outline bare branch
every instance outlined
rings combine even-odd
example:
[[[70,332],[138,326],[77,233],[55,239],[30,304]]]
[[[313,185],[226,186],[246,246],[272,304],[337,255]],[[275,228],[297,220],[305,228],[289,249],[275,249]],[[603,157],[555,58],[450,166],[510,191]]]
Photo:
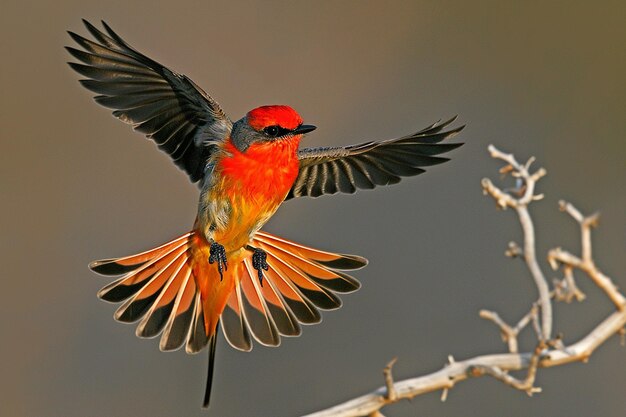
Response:
[[[540,341],[542,339],[538,321],[538,302],[535,302],[528,313],[513,327],[504,322],[496,312],[486,310],[482,310],[478,313],[480,317],[491,321],[498,325],[500,329],[503,342],[507,343],[509,348],[509,352],[514,353],[518,353],[518,346],[517,337],[522,330],[530,323],[532,322],[537,336]]]
[[[471,368],[470,372],[475,376],[489,375],[514,388],[524,391],[530,396],[541,391],[541,387],[535,387],[534,383],[539,362],[541,355],[548,346],[546,342],[540,341],[533,354],[530,361],[526,378],[524,380],[520,380],[512,376],[507,372],[496,366],[490,366],[478,365]]]
[[[548,259],[553,269],[563,268],[564,278],[555,285],[555,290],[550,292],[535,259],[534,231],[526,205],[542,197],[534,194],[535,182],[546,173],[542,168],[531,175],[528,171],[534,159],[533,157],[524,165],[519,164],[512,155],[503,153],[490,145],[491,155],[508,163],[500,172],[505,175],[509,174],[520,180],[516,189],[511,191],[500,190],[489,179],[483,179],[482,183],[485,193],[490,194],[501,208],[513,207],[517,210],[523,227],[525,241],[523,250],[511,243],[507,254],[512,257],[523,256],[539,289],[540,297],[532,306],[529,312],[514,326],[507,325],[496,312],[481,310],[480,316],[495,323],[499,327],[503,340],[508,343],[510,353],[484,355],[457,362],[449,355],[447,365],[435,372],[406,380],[393,382],[391,371],[395,358],[384,369],[385,385],[370,393],[331,408],[310,414],[304,417],[355,417],[359,416],[382,417],[381,407],[430,392],[442,390],[442,402],[446,399],[449,391],[459,382],[474,377],[488,375],[531,395],[542,390],[534,385],[538,369],[562,365],[578,361],[586,362],[596,349],[613,335],[619,334],[622,345],[626,334],[626,299],[619,291],[610,278],[599,271],[592,258],[590,230],[597,225],[599,215],[583,216],[572,204],[560,202],[561,210],[567,211],[581,226],[582,254],[581,258],[559,248],[551,249]],[[602,289],[618,309],[604,319],[584,337],[573,344],[565,345],[560,337],[550,340],[548,336],[551,332],[551,298],[568,300],[575,299],[581,300],[585,297],[576,286],[573,276],[574,267],[586,273],[595,284]],[[534,352],[518,353],[517,336],[530,322],[535,329],[539,342]],[[521,380],[511,376],[508,372],[528,369],[525,379]],[[542,313],[542,327],[538,318],[538,307]]]
[[[554,298],[558,301],[564,301],[569,304],[574,299],[580,302],[586,298],[585,294],[579,289],[575,282],[573,274],[573,267],[569,265],[564,265],[563,268],[564,278],[561,280],[555,279],[553,280],[554,290]]]
[[[567,278],[568,269],[576,268],[586,273],[599,288],[603,290],[619,310],[626,310],[626,299],[619,291],[610,278],[603,274],[596,266],[592,258],[591,239],[591,229],[598,224],[599,214],[596,213],[590,216],[584,216],[571,204],[561,200],[559,203],[561,210],[566,212],[579,223],[581,230],[582,259],[558,247],[549,251],[548,256],[548,260],[552,268],[556,270],[562,265]]]
[[[495,323],[500,329],[503,342],[508,343],[509,352],[516,353],[518,352],[518,346],[517,339],[518,331],[503,321],[497,313],[492,311],[486,310],[482,310],[479,312],[479,316],[484,319],[489,320]]]
[[[443,369],[423,376],[395,382],[394,385],[397,396],[395,402],[438,390],[449,389],[453,388],[455,384],[468,378],[483,376],[471,374],[470,370],[479,366],[497,368],[503,371],[514,371],[530,368],[532,361],[533,353],[506,353],[480,356],[446,365]],[[578,361],[586,362],[598,346],[602,344],[613,335],[619,333],[626,324],[626,311],[616,311],[601,322],[586,336],[577,342],[558,350],[550,351],[538,359],[537,368],[544,368],[562,365]],[[387,400],[387,387],[383,386],[370,393],[330,408],[303,417],[351,417],[366,416],[392,403]]]
[[[493,145],[489,145],[488,150],[493,158],[500,159],[508,163],[500,173],[509,174],[521,180],[517,188],[511,191],[520,196],[517,198],[495,186],[489,179],[483,179],[482,184],[484,192],[492,196],[500,208],[512,207],[517,211],[524,235],[524,246],[522,254],[534,280],[539,294],[539,303],[542,317],[541,322],[541,335],[544,340],[550,339],[552,331],[552,306],[550,300],[550,292],[547,281],[537,262],[535,251],[535,235],[533,223],[528,211],[528,203],[539,200],[544,196],[534,194],[536,183],[539,179],[546,175],[546,170],[542,168],[531,174],[529,171],[530,165],[535,161],[533,156],[524,164],[520,164],[512,154],[507,154],[500,151]]]
[[[533,323],[537,324],[538,311],[538,304],[536,301],[532,306],[530,310],[518,323],[514,329],[518,334],[528,323],[532,321]],[[539,336],[540,333],[538,329],[535,330]]]

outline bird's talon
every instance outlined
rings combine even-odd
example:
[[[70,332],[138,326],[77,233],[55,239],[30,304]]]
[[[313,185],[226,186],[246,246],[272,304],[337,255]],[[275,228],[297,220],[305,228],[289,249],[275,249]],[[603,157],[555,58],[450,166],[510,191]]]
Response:
[[[263,285],[263,270],[267,271],[269,268],[267,261],[267,255],[265,251],[261,249],[255,248],[252,257],[252,264],[253,268],[257,271],[260,284]]]
[[[224,279],[223,278],[223,271],[228,269],[228,267],[225,248],[220,244],[216,242],[212,242],[210,248],[210,255],[208,260],[210,264],[217,263],[218,271],[220,275],[220,280]]]

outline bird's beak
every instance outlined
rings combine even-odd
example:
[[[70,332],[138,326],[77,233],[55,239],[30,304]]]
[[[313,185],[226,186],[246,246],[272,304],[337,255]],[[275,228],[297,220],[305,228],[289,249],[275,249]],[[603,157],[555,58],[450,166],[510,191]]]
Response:
[[[310,125],[301,125],[296,128],[296,129],[292,131],[292,134],[297,135],[308,133],[316,129],[316,126]]]

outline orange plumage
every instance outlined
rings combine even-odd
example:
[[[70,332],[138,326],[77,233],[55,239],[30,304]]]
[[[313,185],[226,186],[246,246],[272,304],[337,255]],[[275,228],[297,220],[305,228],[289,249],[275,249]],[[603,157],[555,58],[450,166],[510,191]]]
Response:
[[[241,274],[241,261],[245,255],[245,248],[254,234],[274,213],[282,202],[297,176],[299,166],[297,153],[300,137],[295,136],[289,139],[251,145],[244,153],[240,151],[229,141],[225,142],[223,149],[223,156],[217,163],[214,171],[215,181],[209,193],[203,198],[213,201],[227,200],[230,208],[226,228],[216,229],[213,234],[213,239],[225,247],[229,264],[233,265],[221,278],[216,268],[208,263],[209,253],[209,244],[206,239],[196,238],[192,250],[194,254],[192,260],[196,282],[201,291],[204,307],[205,323],[207,336],[211,337],[228,297],[238,282],[238,278]],[[198,233],[208,227],[199,221],[195,228]]]

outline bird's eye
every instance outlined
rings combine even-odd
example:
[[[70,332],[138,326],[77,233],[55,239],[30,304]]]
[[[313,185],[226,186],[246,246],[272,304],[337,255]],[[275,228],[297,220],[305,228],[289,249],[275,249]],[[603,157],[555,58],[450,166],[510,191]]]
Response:
[[[275,137],[278,136],[280,130],[278,126],[269,126],[265,128],[264,131],[267,135],[271,137]]]

